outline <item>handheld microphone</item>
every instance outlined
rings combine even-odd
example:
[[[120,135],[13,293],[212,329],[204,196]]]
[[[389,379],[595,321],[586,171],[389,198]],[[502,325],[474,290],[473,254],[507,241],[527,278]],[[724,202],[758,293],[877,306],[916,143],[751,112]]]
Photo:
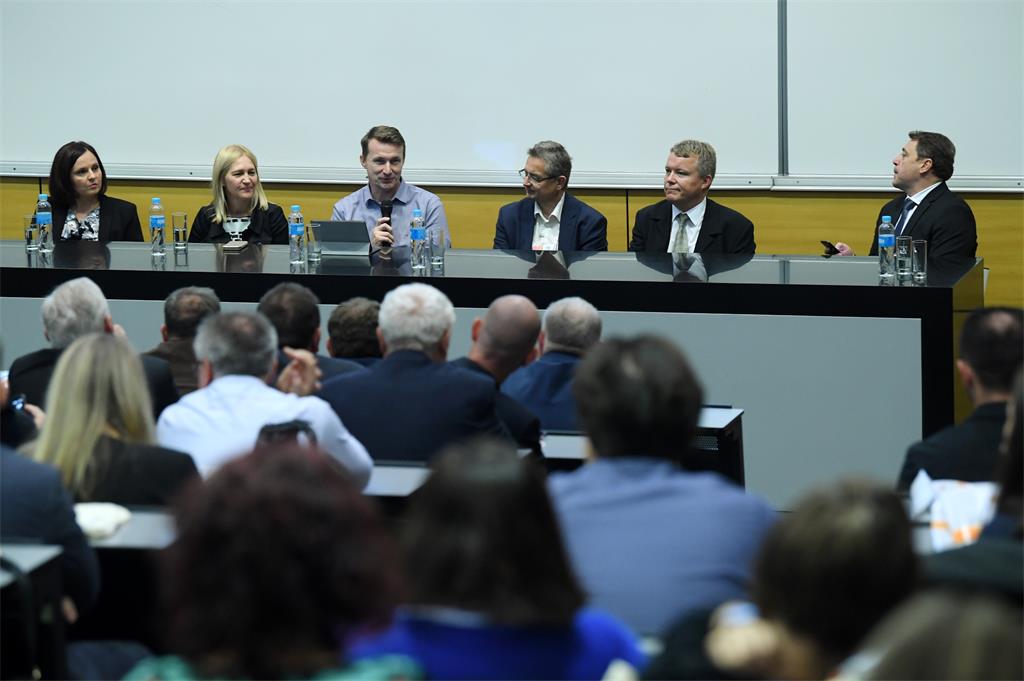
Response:
[[[385,201],[381,203],[381,213],[382,217],[391,219],[390,218],[392,214],[393,202],[391,201]]]

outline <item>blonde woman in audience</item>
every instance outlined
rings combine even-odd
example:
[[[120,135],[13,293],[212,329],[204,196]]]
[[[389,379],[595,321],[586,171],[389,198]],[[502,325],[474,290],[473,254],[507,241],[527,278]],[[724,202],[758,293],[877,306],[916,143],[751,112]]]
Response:
[[[198,477],[194,462],[188,454],[156,446],[151,403],[140,360],[128,342],[112,334],[90,334],[77,339],[62,354],[54,372],[47,395],[46,410],[47,417],[39,436],[27,449],[36,460],[51,464],[59,470],[64,484],[77,501],[103,501],[127,505],[166,505],[185,483]]]
[[[241,145],[233,144],[222,148],[216,155],[213,166],[211,185],[213,202],[197,212],[189,237],[190,242],[227,242],[233,232],[239,233],[243,241],[278,244],[288,244],[288,225],[282,207],[269,203],[260,181],[256,157],[249,149]]]

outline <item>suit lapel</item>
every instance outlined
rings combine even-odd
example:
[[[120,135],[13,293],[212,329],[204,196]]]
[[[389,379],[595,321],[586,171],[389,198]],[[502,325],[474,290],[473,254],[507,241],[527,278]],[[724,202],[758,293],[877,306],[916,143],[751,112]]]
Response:
[[[703,218],[696,245],[694,249],[694,253],[702,253],[709,250],[711,246],[722,232],[723,228],[721,217],[716,203],[708,199],[706,203],[705,213]]]
[[[666,252],[668,248],[671,234],[672,210],[672,204],[666,200],[662,202],[661,206],[657,209],[651,217],[651,232],[648,237],[650,243],[657,243],[657,252]]]
[[[579,213],[579,206],[573,201],[571,196],[565,193],[562,215],[559,224],[559,249],[562,251],[578,251],[576,243],[576,230]]]
[[[530,199],[524,199],[520,202],[519,219],[519,225],[516,249],[528,251],[532,250],[533,238],[535,225],[534,208],[534,201]]]
[[[100,201],[100,222],[98,232],[98,242],[105,243],[110,241],[109,234],[109,229],[112,219],[110,203],[106,200],[106,196],[101,196]]]
[[[941,196],[944,191],[948,191],[946,184],[943,182],[928,193],[915,210],[909,221],[902,231],[902,235],[912,236],[915,226],[922,220],[932,204]]]

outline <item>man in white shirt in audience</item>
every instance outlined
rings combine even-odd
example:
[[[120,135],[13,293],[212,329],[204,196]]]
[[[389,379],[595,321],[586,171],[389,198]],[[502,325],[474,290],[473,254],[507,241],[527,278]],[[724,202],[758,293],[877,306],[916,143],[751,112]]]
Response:
[[[277,334],[267,319],[258,313],[230,312],[208,316],[200,325],[195,342],[195,353],[199,363],[198,376],[199,389],[187,395],[162,413],[157,425],[157,438],[160,444],[191,454],[200,472],[206,477],[227,460],[252,450],[263,426],[304,421],[316,436],[317,445],[348,470],[358,485],[366,486],[372,469],[372,463],[364,446],[349,432],[329,405],[318,397],[292,394],[267,385],[277,373]],[[315,389],[315,360],[309,352],[297,351],[293,362],[278,380],[278,385],[305,394]],[[301,388],[290,385],[300,368],[306,372]]]

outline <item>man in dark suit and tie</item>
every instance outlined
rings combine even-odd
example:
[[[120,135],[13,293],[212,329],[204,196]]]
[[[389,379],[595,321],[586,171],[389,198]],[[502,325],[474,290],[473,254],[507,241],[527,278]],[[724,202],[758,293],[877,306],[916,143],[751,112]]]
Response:
[[[386,295],[380,306],[377,335],[385,358],[364,371],[351,372],[324,382],[319,395],[330,404],[347,428],[366,448],[374,460],[427,462],[446,444],[478,435],[509,436],[496,414],[497,389],[493,378],[453,366],[446,362],[455,313],[452,303],[442,292],[426,284],[414,283],[397,287]]]
[[[1024,353],[1024,314],[1020,309],[993,307],[974,310],[965,322],[960,337],[960,357],[956,363],[958,373],[975,407],[974,412],[963,422],[943,429],[908,449],[897,485],[902,490],[908,489],[919,471],[923,469],[933,479],[951,479],[972,482],[993,480],[1007,409],[1015,378],[1020,370]]]
[[[751,254],[755,252],[754,227],[750,220],[739,213],[706,198],[716,172],[716,156],[714,148],[710,144],[694,140],[684,140],[673,146],[666,161],[664,185],[665,200],[640,210],[637,214],[629,247],[629,251],[669,252],[683,255],[704,253]]]
[[[892,217],[896,236],[910,236],[914,239],[928,241],[928,260],[936,261],[974,257],[977,249],[977,235],[975,218],[970,208],[964,200],[949,190],[946,182],[953,175],[955,147],[947,137],[939,133],[919,131],[908,132],[909,139],[892,162],[894,167],[892,185],[904,193],[884,205],[875,221],[875,235],[870,248],[870,255],[877,255],[877,227],[884,215]],[[846,243],[836,243],[840,255],[855,255],[854,250]]]
[[[607,220],[603,215],[566,192],[571,169],[571,157],[561,144],[551,141],[542,141],[529,148],[525,166],[520,172],[527,197],[517,202],[503,206],[499,212],[494,240],[494,249],[533,251],[607,251]]]
[[[451,364],[492,378],[499,387],[511,373],[535,359],[538,353],[536,343],[541,327],[540,315],[532,301],[522,295],[507,295],[498,298],[489,306],[485,316],[476,318],[471,327],[472,345],[467,356],[452,361]],[[509,395],[499,392],[496,405],[499,418],[521,449],[528,449],[540,456],[540,418]]]

